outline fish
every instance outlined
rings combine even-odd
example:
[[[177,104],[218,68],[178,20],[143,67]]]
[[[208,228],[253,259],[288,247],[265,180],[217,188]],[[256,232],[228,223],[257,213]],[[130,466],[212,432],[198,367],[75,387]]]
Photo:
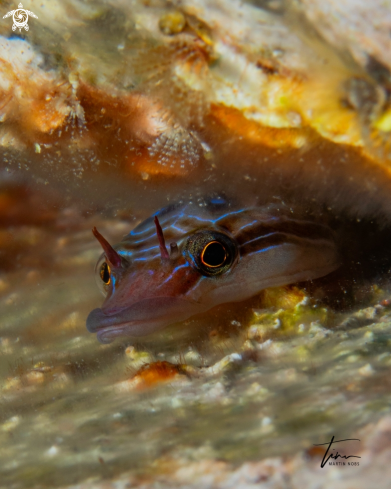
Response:
[[[205,200],[201,203],[191,201],[174,203],[158,211],[137,226],[118,244],[112,247],[95,227],[93,233],[104,250],[97,263],[95,272],[98,285],[105,298],[102,307],[92,310],[87,318],[86,324],[88,332],[95,333],[100,342],[109,343],[118,337],[126,336],[135,337],[145,336],[209,310],[220,304],[243,301],[256,295],[266,288],[286,285],[315,279],[329,274],[340,266],[341,260],[333,230],[320,221],[299,217],[286,206],[274,203],[270,205],[239,207],[226,198],[214,197]]]

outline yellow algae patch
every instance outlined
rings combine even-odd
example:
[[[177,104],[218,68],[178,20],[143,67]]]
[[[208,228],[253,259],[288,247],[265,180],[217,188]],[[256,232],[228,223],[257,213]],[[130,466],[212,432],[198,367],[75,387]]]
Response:
[[[305,292],[297,287],[278,287],[265,289],[262,294],[262,303],[263,307],[267,308],[276,307],[274,308],[290,309],[295,307],[303,301],[307,297]]]
[[[344,82],[347,78],[340,76],[328,76],[325,78],[323,73],[305,81],[302,91],[297,91],[292,98],[296,98],[294,105],[295,109],[302,115],[304,122],[317,131],[322,136],[335,142],[353,145],[362,145],[361,130],[361,126],[358,114],[354,111],[343,106],[343,102],[344,92],[342,88]]]
[[[373,126],[377,129],[384,132],[390,132],[391,130],[391,108],[388,109],[388,110],[384,112],[378,120],[374,122]]]
[[[186,19],[184,15],[179,11],[173,11],[165,14],[159,19],[159,27],[162,32],[167,35],[173,35],[182,32],[186,24]]]
[[[274,337],[280,334],[284,335],[287,333],[301,334],[315,325],[320,327],[330,323],[332,313],[328,308],[319,306],[315,303],[306,295],[304,291],[296,287],[284,287],[272,288],[264,290],[261,296],[262,309],[255,310],[248,333],[249,339],[264,341],[270,337]]]
[[[345,87],[347,82],[352,76],[351,72],[332,67],[327,72],[319,69],[302,76],[283,72],[278,75],[269,76],[267,81],[262,87],[263,96],[259,98],[266,101],[267,112],[258,119],[262,124],[274,127],[310,127],[314,129],[322,136],[335,142],[353,145],[362,145],[360,115],[345,103],[346,91]],[[250,118],[255,118],[245,110],[245,115]],[[265,108],[260,109],[265,113]]]

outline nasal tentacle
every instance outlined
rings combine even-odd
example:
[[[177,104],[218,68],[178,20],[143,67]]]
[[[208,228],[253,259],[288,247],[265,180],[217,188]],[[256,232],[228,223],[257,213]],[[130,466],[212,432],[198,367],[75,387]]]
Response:
[[[170,258],[172,258],[173,259],[178,257],[179,255],[179,250],[178,246],[176,242],[172,242],[171,244],[170,242]]]

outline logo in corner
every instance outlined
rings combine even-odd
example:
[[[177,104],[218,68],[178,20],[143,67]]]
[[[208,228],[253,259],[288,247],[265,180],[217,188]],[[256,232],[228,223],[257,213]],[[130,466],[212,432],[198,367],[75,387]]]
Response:
[[[7,18],[13,15],[13,23],[12,30],[14,31],[18,28],[21,33],[22,27],[27,31],[29,30],[28,21],[29,15],[34,18],[38,19],[38,17],[32,12],[28,10],[23,9],[23,4],[19,3],[18,8],[7,13],[3,18]]]

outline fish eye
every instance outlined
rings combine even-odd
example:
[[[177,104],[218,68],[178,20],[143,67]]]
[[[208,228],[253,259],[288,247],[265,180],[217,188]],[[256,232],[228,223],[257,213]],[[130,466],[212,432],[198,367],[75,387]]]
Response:
[[[233,238],[223,233],[212,230],[206,230],[197,232],[188,238],[184,246],[184,254],[188,261],[193,266],[204,276],[214,276],[222,274],[228,271],[234,264],[238,256],[238,248],[236,243]]]
[[[104,253],[102,253],[97,262],[95,268],[95,279],[98,287],[101,293],[106,297],[110,289],[112,283],[112,279],[111,270],[109,265],[106,260],[106,257]]]
[[[205,245],[201,253],[200,259],[202,263],[206,266],[211,268],[215,268],[220,267],[224,265],[228,255],[226,250],[223,244],[215,240]]]
[[[103,262],[100,268],[100,277],[102,281],[103,281],[105,285],[109,285],[111,280],[110,272],[110,268],[107,262]]]

